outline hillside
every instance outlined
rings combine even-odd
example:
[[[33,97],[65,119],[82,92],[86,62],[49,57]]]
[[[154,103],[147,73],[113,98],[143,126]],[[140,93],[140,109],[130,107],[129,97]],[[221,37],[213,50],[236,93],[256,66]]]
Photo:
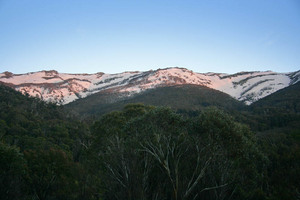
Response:
[[[299,129],[300,127],[300,83],[295,84],[274,93],[252,104],[249,109],[253,116],[260,118],[256,120],[268,126],[264,128],[275,128],[286,127],[286,129],[290,130],[294,128]]]
[[[300,113],[300,84],[299,82],[286,88],[280,90],[254,103],[249,107],[254,110],[259,111],[259,110],[265,112],[265,111],[270,112],[271,110],[269,109],[280,109],[285,112],[291,113],[298,114]]]
[[[1,132],[0,139],[6,143],[20,147],[21,150],[34,149],[48,149],[52,147],[64,149],[66,151],[78,151],[69,146],[78,135],[76,129],[80,130],[82,124],[74,118],[71,117],[63,108],[51,103],[46,103],[37,98],[22,95],[22,94],[6,86],[0,85],[0,120]]]
[[[136,94],[129,97],[124,95],[121,99],[115,97],[120,94],[101,92],[95,94],[68,104],[64,106],[69,111],[77,113],[81,116],[87,115],[100,115],[116,110],[121,110],[126,104],[133,103],[142,103],[146,105],[163,106],[169,107],[180,112],[191,112],[199,110],[209,106],[215,106],[228,111],[236,111],[241,109],[245,109],[245,105],[224,93],[204,86],[190,85],[179,85],[175,86],[162,87],[145,91],[145,92]]]

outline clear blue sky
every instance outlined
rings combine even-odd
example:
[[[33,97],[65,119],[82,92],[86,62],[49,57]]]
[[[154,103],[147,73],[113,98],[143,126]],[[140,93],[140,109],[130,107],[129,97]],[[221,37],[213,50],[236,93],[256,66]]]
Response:
[[[257,70],[261,71],[270,70],[281,72],[295,71],[300,69],[300,0],[135,0],[81,0],[0,0],[0,72],[9,71],[16,73],[21,73],[52,69],[62,72],[79,73],[93,73],[98,72],[113,73],[126,71],[145,70],[179,66],[187,68],[197,72],[223,72],[230,73]]]

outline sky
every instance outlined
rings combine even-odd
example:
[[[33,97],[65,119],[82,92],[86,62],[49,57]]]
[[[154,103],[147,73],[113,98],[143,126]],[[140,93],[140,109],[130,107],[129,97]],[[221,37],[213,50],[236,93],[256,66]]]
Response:
[[[126,71],[144,71],[154,69],[172,67],[183,67],[200,73],[211,72],[234,73],[242,71],[262,71],[271,70],[277,72],[290,72],[300,70],[300,0],[294,0],[80,0],[0,0],[0,72],[9,71],[16,74],[46,70],[55,70],[66,73],[118,73]]]

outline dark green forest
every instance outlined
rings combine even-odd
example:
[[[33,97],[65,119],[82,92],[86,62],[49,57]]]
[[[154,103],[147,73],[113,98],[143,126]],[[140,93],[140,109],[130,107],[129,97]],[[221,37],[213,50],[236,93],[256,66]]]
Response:
[[[242,105],[225,96],[220,99],[211,91],[203,88],[188,90],[184,88],[177,96],[185,92],[181,98],[185,98],[189,95],[196,97],[190,103],[188,99],[168,105],[165,99],[161,99],[161,104],[146,102],[140,97],[135,101],[124,100],[120,104],[114,103],[104,111],[89,109],[88,113],[83,113],[84,109],[78,110],[41,101],[40,99],[25,96],[8,87],[0,85],[0,199],[75,200],[112,200],[116,199],[133,200],[223,200],[250,199],[261,200],[300,199],[300,148],[300,106],[299,83],[277,92],[249,106]],[[146,93],[149,99],[169,93],[163,89],[160,93]],[[210,95],[213,99],[207,98],[203,101],[196,95],[200,90],[205,92],[205,96]]]

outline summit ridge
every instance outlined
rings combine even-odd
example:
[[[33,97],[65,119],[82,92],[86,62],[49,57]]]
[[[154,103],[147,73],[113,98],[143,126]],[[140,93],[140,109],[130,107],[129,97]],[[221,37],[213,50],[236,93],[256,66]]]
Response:
[[[270,71],[241,72],[233,74],[217,73],[199,73],[183,68],[174,67],[140,72],[140,71],[118,73],[116,74],[106,74],[101,72],[93,74],[76,74],[60,73],[54,70],[34,72],[23,74],[14,74],[10,72],[4,72],[0,74],[0,83],[7,85],[24,94],[39,98],[47,102],[52,102],[61,105],[67,104],[78,99],[83,98],[101,91],[106,91],[115,93],[119,93],[123,96],[128,96],[146,91],[146,90],[175,85],[194,85],[205,86],[228,94],[238,100],[243,102],[248,105],[279,90],[294,84],[300,80],[300,71],[285,73],[278,73]]]

